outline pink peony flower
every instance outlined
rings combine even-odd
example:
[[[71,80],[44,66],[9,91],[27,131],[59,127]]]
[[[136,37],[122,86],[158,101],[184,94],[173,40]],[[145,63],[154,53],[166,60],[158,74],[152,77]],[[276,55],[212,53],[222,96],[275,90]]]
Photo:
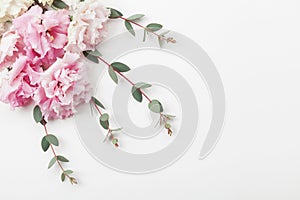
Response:
[[[13,108],[26,105],[31,102],[34,93],[38,86],[40,75],[38,72],[34,71],[27,60],[26,56],[22,56],[17,59],[13,65],[11,70],[6,72],[6,77],[3,77],[1,82],[0,89],[0,100],[11,105]]]
[[[34,93],[39,87],[39,83],[40,77],[44,70],[48,69],[58,58],[62,58],[64,55],[64,48],[67,42],[67,31],[70,20],[67,11],[63,10],[57,11],[46,11],[44,14],[41,8],[37,6],[33,6],[24,14],[14,19],[12,26],[9,31],[4,34],[1,40],[0,49],[0,71],[7,71],[7,77],[1,80],[0,91],[0,100],[11,105],[13,107],[26,106],[31,100]]]
[[[64,47],[67,43],[67,31],[70,21],[67,10],[52,11],[47,11],[43,14],[42,9],[38,6],[34,6],[27,12],[13,21],[13,26],[17,32],[23,40],[25,45],[26,56],[31,60],[33,64],[43,67],[43,69],[47,69],[55,62],[57,58],[63,57],[64,53]]]
[[[41,82],[41,87],[37,91],[34,97],[35,102],[41,107],[41,109],[45,116],[46,120],[50,119],[65,118],[72,116],[76,111],[76,107],[81,104],[85,102],[89,102],[91,97],[89,84],[86,79],[86,71],[83,67],[83,63],[80,59],[80,54],[69,53],[67,52],[62,59],[59,59],[43,74]]]
[[[1,40],[0,47],[0,70],[2,70],[6,68],[10,68],[20,55],[24,54],[24,49],[23,51],[24,43],[23,45],[22,40],[20,37],[15,31],[11,30],[4,34]]]
[[[74,10],[73,19],[69,27],[68,31],[68,35],[69,41],[66,49],[73,52],[79,52],[87,50],[94,50],[97,45],[103,40],[107,33],[105,26],[108,20],[108,17],[111,11],[104,6],[103,6],[100,1],[96,0],[85,0],[85,1],[78,3]]]

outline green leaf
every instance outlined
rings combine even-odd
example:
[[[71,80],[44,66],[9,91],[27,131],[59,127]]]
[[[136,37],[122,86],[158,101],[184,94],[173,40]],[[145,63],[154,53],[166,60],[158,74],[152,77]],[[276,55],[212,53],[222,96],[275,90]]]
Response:
[[[158,38],[159,46],[162,47],[164,43],[164,41],[162,39]]]
[[[160,36],[164,36],[169,33],[170,33],[170,30],[168,30],[160,34]]]
[[[137,88],[133,86],[132,89],[132,95],[136,101],[141,102],[142,102],[143,97],[141,91]]]
[[[118,139],[116,138],[115,137],[112,141],[112,142],[115,146],[118,142]]]
[[[127,20],[134,21],[136,21],[144,17],[146,15],[142,14],[135,14],[127,18]]]
[[[171,127],[172,126],[168,123],[166,123],[165,126],[166,129],[170,129]]]
[[[94,103],[100,107],[104,109],[106,108],[103,106],[103,105],[97,98],[93,97],[91,98]]]
[[[168,114],[163,114],[168,118],[175,118],[176,116]]]
[[[109,120],[109,115],[106,113],[102,114],[100,117],[100,121],[103,121],[104,122]]]
[[[74,184],[78,184],[77,180],[73,177],[72,177],[69,179],[71,184],[73,185]]]
[[[111,129],[111,131],[115,132],[120,131],[124,128],[117,128],[115,129]]]
[[[145,27],[148,29],[152,31],[153,32],[155,32],[161,29],[162,29],[163,26],[160,24],[154,23],[150,23],[152,24],[149,24]]]
[[[52,6],[53,6],[60,9],[64,9],[68,8],[68,5],[64,2],[61,0],[54,0],[52,4]]]
[[[100,124],[104,129],[108,130],[109,128],[109,121],[104,121],[98,120],[100,121]]]
[[[56,157],[54,156],[50,161],[48,165],[48,169],[49,169],[54,165],[56,161]]]
[[[111,8],[107,8],[110,9],[111,13],[110,11],[110,15],[109,18],[111,19],[115,19],[120,17],[124,15],[119,11],[115,9]]]
[[[73,173],[73,171],[71,170],[66,170],[63,172],[65,175],[69,175]]]
[[[50,134],[46,136],[45,137],[45,138],[49,143],[54,145],[57,146],[59,145],[59,141],[58,141],[57,137],[51,134]]]
[[[98,58],[97,57],[97,56],[90,54],[86,51],[83,51],[84,56],[89,60],[93,62],[98,64],[99,62]]]
[[[98,57],[103,55],[96,49],[93,51],[92,50],[82,51],[89,55],[92,55]]]
[[[139,82],[135,84],[132,88],[132,94],[135,100],[139,101],[137,102],[142,102],[143,97],[142,95],[142,91],[141,93],[140,89],[148,88],[152,86],[152,85],[147,83],[141,82]]]
[[[135,36],[135,32],[130,22],[126,21],[125,22],[125,26],[128,31],[134,36]]]
[[[161,103],[157,100],[152,100],[148,105],[149,109],[153,112],[155,113],[159,113],[163,112],[163,108]]]
[[[61,155],[57,156],[57,160],[61,161],[62,162],[68,162],[70,161],[63,156],[59,156]]]
[[[43,116],[40,108],[37,104],[34,108],[33,112],[33,116],[36,123],[38,123],[42,121],[43,120]]]
[[[126,65],[123,63],[119,62],[115,62],[110,65],[114,68],[112,69],[114,69],[120,72],[125,72],[130,71],[130,68]]]
[[[144,31],[143,42],[147,41],[146,40],[146,36],[147,30],[145,29]]]
[[[109,67],[109,71],[108,69],[109,73],[109,74],[112,80],[117,84],[118,84],[118,78],[116,73],[113,68],[114,67]]]
[[[134,87],[137,88],[142,89],[151,87],[153,85],[143,82],[139,82],[135,84]]]
[[[50,143],[46,140],[46,136],[42,138],[41,145],[44,152],[45,152],[49,149]]]
[[[61,181],[64,182],[66,177],[64,173],[62,173],[61,176]]]

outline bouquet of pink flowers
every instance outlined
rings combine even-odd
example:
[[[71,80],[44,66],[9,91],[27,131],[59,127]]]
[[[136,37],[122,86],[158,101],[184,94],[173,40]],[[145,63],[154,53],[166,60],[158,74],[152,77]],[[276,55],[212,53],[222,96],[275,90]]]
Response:
[[[111,129],[109,125],[109,115],[100,111],[105,108],[98,99],[92,96],[92,89],[87,74],[87,59],[97,63],[101,61],[107,65],[109,74],[113,81],[118,83],[118,76],[127,80],[132,86],[132,96],[141,103],[143,95],[149,102],[149,110],[160,115],[160,122],[167,130],[169,135],[173,134],[169,122],[174,116],[163,113],[163,106],[159,101],[150,99],[142,89],[152,86],[146,83],[132,83],[123,73],[131,69],[121,62],[107,63],[96,48],[107,35],[106,26],[110,19],[124,20],[126,29],[135,36],[133,25],[143,28],[146,33],[154,34],[160,42],[177,42],[172,38],[166,37],[167,32],[159,34],[156,32],[163,28],[161,24],[153,23],[143,26],[136,22],[145,16],[138,13],[127,18],[123,17],[122,13],[114,9],[105,7],[99,0],[7,0],[1,2],[0,17],[0,100],[13,108],[24,107],[34,102],[35,106],[33,112],[35,121],[43,125],[46,134],[42,139],[41,145],[44,151],[50,149],[54,155],[49,164],[48,169],[57,163],[62,171],[61,178],[63,182],[67,177],[73,185],[78,181],[71,175],[74,171],[64,169],[61,162],[68,162],[67,158],[56,154],[54,146],[59,146],[57,137],[48,133],[46,125],[49,120],[62,119],[70,117],[76,113],[76,108],[81,104],[90,102],[100,114],[100,124],[107,132],[107,137],[115,146],[119,147],[118,140],[112,133],[122,129]]]

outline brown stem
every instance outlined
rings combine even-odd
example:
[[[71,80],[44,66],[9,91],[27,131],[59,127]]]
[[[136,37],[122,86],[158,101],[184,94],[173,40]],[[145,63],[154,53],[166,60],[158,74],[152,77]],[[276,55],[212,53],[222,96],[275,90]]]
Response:
[[[113,68],[113,70],[128,82],[133,86],[136,84],[134,83],[127,77],[122,73],[118,71]],[[109,67],[112,67],[108,62],[101,57],[99,55],[98,59],[100,60]],[[152,102],[152,101],[148,96],[148,95],[144,93],[140,88],[139,90],[144,97],[150,102]]]
[[[93,100],[93,104],[94,104],[96,109],[100,115],[101,117],[102,115],[102,113],[100,109],[99,109],[97,105]]]
[[[54,156],[55,156],[56,161],[63,173],[65,171],[60,161],[58,160],[57,155],[52,144],[50,144],[50,147]],[[43,127],[44,125],[45,134],[48,135],[49,135],[46,125],[44,123]],[[68,174],[64,174],[70,179],[71,178]]]
[[[34,3],[43,9],[43,11],[46,11],[47,9],[44,5],[37,0],[34,0]]]

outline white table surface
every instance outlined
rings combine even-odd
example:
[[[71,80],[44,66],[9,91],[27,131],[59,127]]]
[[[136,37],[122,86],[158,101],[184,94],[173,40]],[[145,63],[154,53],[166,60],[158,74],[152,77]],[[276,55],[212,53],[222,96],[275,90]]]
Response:
[[[299,126],[300,106],[300,25],[300,2],[296,0],[227,0],[195,1],[191,0],[181,1],[141,0],[137,1],[105,0],[106,5],[122,10],[124,14],[145,13],[149,17],[145,20],[160,22],[167,28],[185,34],[197,42],[205,49],[216,65],[223,80],[227,99],[227,118],[222,137],[213,153],[202,162],[197,159],[202,141],[198,138],[183,158],[167,169],[156,173],[138,176],[119,173],[97,163],[82,146],[75,130],[74,120],[70,119],[49,124],[49,130],[59,136],[62,146],[57,150],[71,159],[70,167],[75,170],[80,183],[76,186],[60,182],[57,167],[47,171],[47,164],[52,155],[42,152],[39,141],[43,135],[43,128],[36,125],[33,121],[30,107],[13,111],[6,105],[0,104],[1,137],[0,148],[1,161],[0,170],[0,199],[7,200],[32,199],[30,200],[71,199],[75,200],[84,199],[94,200],[105,199],[127,199],[138,200],[169,199],[178,200],[182,199],[229,200],[280,200],[284,199],[293,200],[300,200],[300,130]],[[115,23],[110,32],[117,34],[124,30],[121,23]]]

